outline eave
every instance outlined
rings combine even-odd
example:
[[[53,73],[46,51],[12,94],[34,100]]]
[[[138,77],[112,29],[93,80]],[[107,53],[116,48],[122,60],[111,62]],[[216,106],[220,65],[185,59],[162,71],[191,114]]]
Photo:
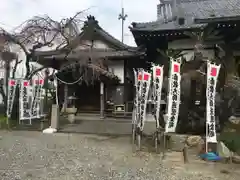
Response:
[[[113,61],[121,60],[132,59],[130,58],[137,59],[134,57],[138,57],[145,56],[145,50],[139,51],[129,51],[121,50],[123,51],[107,50],[95,49],[91,51],[92,50],[86,49],[82,49],[84,50],[79,50],[71,53],[67,55],[67,53],[61,50],[55,51],[37,52],[36,51],[35,56],[32,60],[33,62],[37,62],[42,65],[47,67],[51,67],[55,69],[59,69],[61,65],[69,61],[73,62],[77,61],[85,61],[89,59],[98,59],[115,60]]]
[[[64,54],[59,54],[48,56],[43,57],[46,58],[53,58],[61,60],[62,59],[77,59],[79,60],[87,58],[100,58],[98,59],[105,58],[110,58],[119,57],[123,58],[130,57],[134,57],[139,56],[144,54],[144,52],[137,53],[133,52],[125,51],[113,51],[109,50],[105,51],[100,51],[82,50],[80,51],[79,51],[72,53],[68,55]]]
[[[113,82],[118,83],[120,82],[120,80],[116,75],[109,71],[94,64],[89,63],[83,64],[78,63],[80,62],[71,62],[61,67],[61,69],[56,73],[59,74],[65,73],[67,72],[71,72],[74,68],[77,72],[77,67],[78,69],[81,65],[81,68],[85,68],[91,71],[92,71],[96,74],[97,73],[101,81],[109,81],[109,80]],[[97,77],[96,80],[99,80]]]
[[[229,17],[216,17],[202,18],[204,19],[199,18],[195,18],[194,21],[194,22],[198,24],[203,23],[214,23],[218,22],[218,23],[222,22],[231,21],[240,21],[240,16],[231,16]]]

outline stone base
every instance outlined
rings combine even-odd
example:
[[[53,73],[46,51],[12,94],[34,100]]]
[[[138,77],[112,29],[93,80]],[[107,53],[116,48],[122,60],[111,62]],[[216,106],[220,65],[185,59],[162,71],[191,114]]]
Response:
[[[70,123],[74,123],[75,121],[75,114],[68,114],[68,120]]]
[[[234,154],[232,158],[232,162],[236,164],[240,164],[240,156],[236,154]]]
[[[169,145],[170,147],[169,148],[173,151],[179,151],[177,152],[183,151],[186,141],[188,135],[172,134],[167,135],[170,136],[169,142],[170,140]]]

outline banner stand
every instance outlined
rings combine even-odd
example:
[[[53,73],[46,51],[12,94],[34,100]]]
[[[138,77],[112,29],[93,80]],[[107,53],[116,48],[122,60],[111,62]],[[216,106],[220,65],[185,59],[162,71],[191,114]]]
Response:
[[[210,62],[208,62],[207,67],[207,79],[206,98],[206,143],[205,141],[206,154],[209,153],[209,152],[211,148],[211,152],[215,152],[216,148],[217,141],[216,128],[216,124],[215,107],[215,103],[216,89],[217,81],[221,65],[217,65]]]
[[[175,133],[178,120],[179,111],[181,91],[181,73],[180,75],[181,67],[181,56],[180,58],[173,60],[175,59],[171,58],[169,70],[168,87],[167,106],[167,111],[165,115],[166,119],[164,117],[165,123],[164,141],[164,145],[162,159],[164,159],[166,155],[166,147],[167,143],[166,136],[171,133]]]
[[[168,134],[164,132],[163,137],[163,149],[162,156],[162,160],[165,160],[166,156],[165,152],[166,154],[166,134]]]
[[[161,131],[159,121],[161,105],[161,99],[163,79],[163,75],[164,71],[163,70],[163,66],[155,66],[155,64],[152,68],[153,73],[152,78],[152,96],[153,100],[151,101],[155,102],[151,104],[154,104],[154,111],[153,115],[156,123],[155,140],[155,147],[156,153],[159,153],[159,149],[158,145],[159,139],[159,135],[162,134],[158,131]]]
[[[206,123],[206,133],[205,137],[206,135],[205,140],[205,149],[206,147],[205,152],[208,153],[208,144],[207,140],[208,132],[208,127]]]
[[[7,108],[6,113],[7,117],[6,122],[9,128],[9,120],[11,117],[13,106],[13,105],[15,99],[15,95],[17,84],[17,80],[15,79],[9,79],[8,82],[8,89],[6,93],[7,93]]]

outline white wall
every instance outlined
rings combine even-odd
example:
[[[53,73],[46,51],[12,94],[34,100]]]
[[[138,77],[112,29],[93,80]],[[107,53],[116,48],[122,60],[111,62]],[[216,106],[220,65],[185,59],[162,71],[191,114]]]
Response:
[[[113,73],[120,79],[120,83],[124,83],[124,60],[120,60],[122,61],[114,61],[110,62],[109,67],[109,71]]]
[[[93,43],[93,45],[91,41],[87,40],[83,40],[80,44],[75,50],[84,49],[90,49],[91,46],[93,46],[93,48],[98,49],[104,50],[111,49],[108,45],[100,40],[94,40]]]

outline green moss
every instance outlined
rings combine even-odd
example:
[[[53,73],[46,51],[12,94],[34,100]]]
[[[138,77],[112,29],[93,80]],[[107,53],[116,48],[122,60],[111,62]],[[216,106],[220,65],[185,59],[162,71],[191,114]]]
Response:
[[[7,121],[7,117],[3,115],[0,114],[0,122],[6,122]]]
[[[0,114],[0,128],[2,128],[6,127],[7,123],[7,117],[5,117],[5,116]]]
[[[240,132],[224,132],[220,134],[220,141],[222,141],[231,151],[235,152],[240,153]]]

